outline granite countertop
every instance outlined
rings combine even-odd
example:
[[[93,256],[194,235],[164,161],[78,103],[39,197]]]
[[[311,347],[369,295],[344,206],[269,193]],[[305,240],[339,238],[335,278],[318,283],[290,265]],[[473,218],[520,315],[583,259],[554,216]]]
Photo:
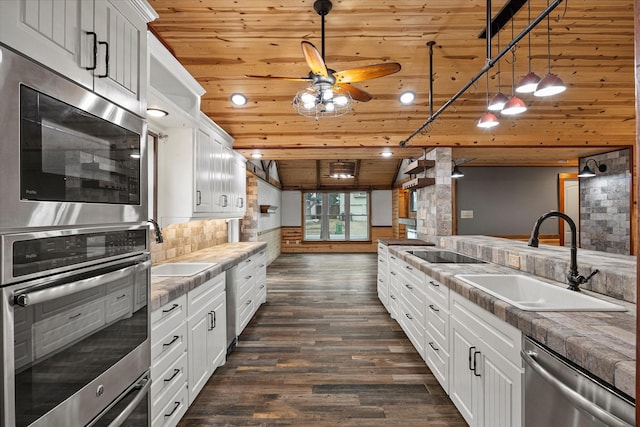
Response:
[[[184,255],[162,262],[201,262],[218,263],[214,266],[192,276],[151,276],[151,299],[150,308],[152,312],[171,301],[176,299],[225,271],[233,267],[254,254],[266,248],[267,244],[263,242],[239,242],[235,243],[227,243],[214,246]]]
[[[445,285],[449,288],[517,328],[524,334],[544,344],[566,358],[627,394],[635,398],[636,358],[635,349],[636,305],[631,303],[586,290],[585,293],[626,307],[629,311],[624,312],[545,312],[523,311],[455,277],[456,274],[469,273],[516,273],[526,275],[531,274],[494,263],[472,264],[431,264],[407,252],[417,247],[411,246],[394,246],[389,248],[389,253],[394,255]],[[535,276],[538,279],[566,287],[563,283]],[[603,264],[602,253],[599,262]],[[431,250],[424,247],[420,250]]]

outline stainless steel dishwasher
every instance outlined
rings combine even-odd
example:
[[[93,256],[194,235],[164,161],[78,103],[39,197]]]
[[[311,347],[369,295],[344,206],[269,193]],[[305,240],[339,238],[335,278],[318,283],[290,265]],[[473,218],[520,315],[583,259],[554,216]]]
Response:
[[[529,338],[525,338],[522,356],[525,363],[524,402],[524,427],[566,427],[570,426],[589,427],[628,427],[635,426],[635,402],[609,386],[581,371],[563,358]]]

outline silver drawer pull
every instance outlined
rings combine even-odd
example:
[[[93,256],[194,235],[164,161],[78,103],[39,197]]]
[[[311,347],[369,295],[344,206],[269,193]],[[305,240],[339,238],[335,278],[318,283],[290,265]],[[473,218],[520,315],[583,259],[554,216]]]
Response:
[[[435,287],[439,287],[440,285],[434,281],[432,280],[428,282],[430,283],[429,284]]]
[[[429,304],[430,309],[434,311],[435,312],[439,312],[439,309],[434,306],[433,304]]]

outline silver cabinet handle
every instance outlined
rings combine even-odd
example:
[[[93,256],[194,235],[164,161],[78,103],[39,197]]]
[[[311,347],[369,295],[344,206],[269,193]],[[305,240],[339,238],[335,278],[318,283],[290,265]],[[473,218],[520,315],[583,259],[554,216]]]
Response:
[[[151,260],[146,261],[98,276],[76,281],[64,282],[59,285],[35,291],[20,293],[14,296],[14,302],[18,305],[25,307],[29,305],[34,305],[62,297],[68,296],[81,291],[98,287],[110,282],[126,277],[132,273],[147,269],[151,266]],[[145,254],[144,259],[149,258]]]
[[[209,318],[209,331],[214,330],[216,326],[216,313],[215,311],[211,311],[207,313]]]
[[[481,352],[476,350],[473,354],[473,372],[475,376],[479,377],[482,375],[477,372],[477,370],[478,366],[476,356],[479,354],[481,354]]]
[[[533,369],[535,373],[539,375],[550,384],[575,405],[604,423],[608,426],[615,427],[632,427],[631,425],[606,411],[584,397],[579,393],[569,387],[555,377],[538,363],[535,359],[536,353],[531,351],[521,351],[521,356],[525,363]]]

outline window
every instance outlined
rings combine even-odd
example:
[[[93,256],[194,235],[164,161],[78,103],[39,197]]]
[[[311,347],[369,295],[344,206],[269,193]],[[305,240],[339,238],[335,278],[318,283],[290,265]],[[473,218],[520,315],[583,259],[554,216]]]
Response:
[[[363,192],[323,193],[317,192],[304,193],[304,239],[316,241],[355,241],[369,240],[369,192]]]

